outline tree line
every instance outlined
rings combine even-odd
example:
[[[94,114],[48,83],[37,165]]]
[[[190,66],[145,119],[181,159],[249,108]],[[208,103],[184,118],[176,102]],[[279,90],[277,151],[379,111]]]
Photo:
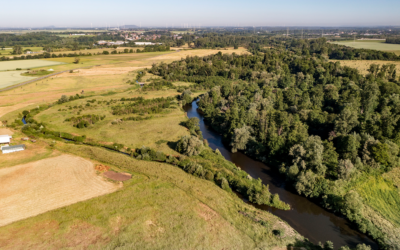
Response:
[[[395,44],[400,44],[400,37],[394,37],[390,38],[386,38],[386,42],[385,40],[386,43]]]

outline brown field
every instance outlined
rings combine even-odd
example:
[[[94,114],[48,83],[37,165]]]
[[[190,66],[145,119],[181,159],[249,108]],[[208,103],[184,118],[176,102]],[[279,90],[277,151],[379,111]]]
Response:
[[[118,185],[107,182],[97,175],[91,162],[79,157],[67,155],[63,155],[56,157],[42,160],[22,165],[0,169],[0,182],[3,186],[0,190],[0,227],[19,220],[25,219],[48,211],[116,191],[118,189]]]
[[[14,133],[14,132],[6,128],[0,128],[0,135],[13,135]]]
[[[396,66],[397,71],[399,71],[400,69],[400,62],[398,61],[390,61],[372,60],[329,60],[333,62],[339,61],[341,65],[342,66],[346,66],[358,69],[359,70],[361,74],[367,74],[368,73],[367,69],[368,70],[371,64],[377,64],[381,65],[388,64],[395,64]]]

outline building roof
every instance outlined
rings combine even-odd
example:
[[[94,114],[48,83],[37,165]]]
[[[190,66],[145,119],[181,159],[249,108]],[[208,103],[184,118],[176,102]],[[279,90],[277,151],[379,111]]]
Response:
[[[0,143],[10,143],[10,138],[11,140],[12,136],[6,135],[0,135]]]
[[[25,144],[21,144],[21,145],[6,146],[2,146],[1,149],[2,151],[5,150],[18,149],[23,148],[21,149],[25,149]]]

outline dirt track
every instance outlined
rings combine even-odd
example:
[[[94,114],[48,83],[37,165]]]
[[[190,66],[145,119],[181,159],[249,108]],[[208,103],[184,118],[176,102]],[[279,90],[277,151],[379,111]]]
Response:
[[[0,227],[10,223],[40,214],[50,210],[62,207],[98,196],[113,192],[118,189],[118,185],[106,181],[100,176],[96,175],[93,165],[91,162],[82,158],[68,155],[63,155],[56,157],[16,166],[8,168],[0,169]]]

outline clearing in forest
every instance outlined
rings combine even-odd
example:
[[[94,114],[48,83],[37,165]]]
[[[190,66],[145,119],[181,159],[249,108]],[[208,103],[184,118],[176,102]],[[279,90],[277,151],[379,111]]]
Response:
[[[12,167],[0,169],[0,182],[3,186],[0,190],[0,227],[19,220],[38,215],[47,211],[66,206],[81,201],[116,191],[118,189],[118,185],[105,181],[102,177],[97,175],[91,162],[80,157],[65,155],[42,160]]]
[[[392,44],[386,43],[382,41],[355,41],[357,42],[351,41],[345,41],[341,42],[331,42],[335,44],[342,45],[359,49],[370,49],[374,50],[391,51],[400,51],[400,44]]]

